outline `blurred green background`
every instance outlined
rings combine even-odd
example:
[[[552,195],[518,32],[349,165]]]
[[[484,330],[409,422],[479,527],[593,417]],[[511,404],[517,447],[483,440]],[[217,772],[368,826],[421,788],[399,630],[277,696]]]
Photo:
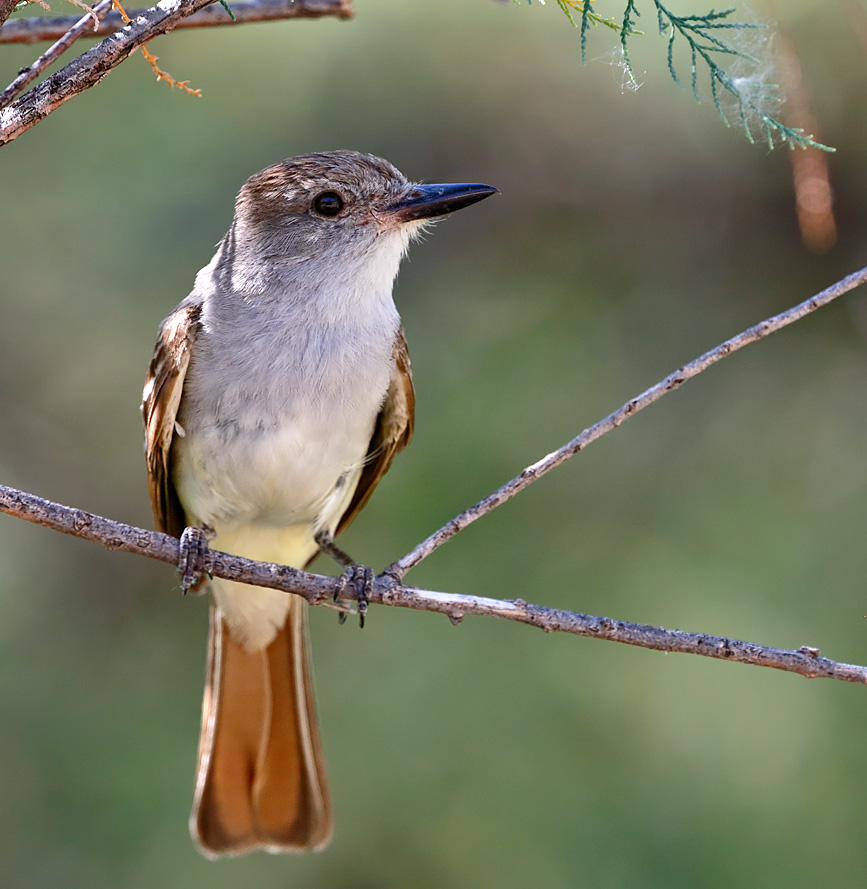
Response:
[[[821,256],[804,248],[796,225],[789,152],[755,147],[670,82],[648,3],[632,50],[642,89],[623,93],[612,31],[594,30],[582,69],[577,35],[555,7],[460,0],[358,2],[355,21],[320,20],[180,33],[151,44],[166,69],[205,91],[199,100],[157,83],[139,56],[1,151],[3,260],[0,283],[0,482],[150,528],[138,402],[158,323],[188,290],[230,222],[234,193],[249,174],[288,155],[345,146],[384,155],[413,178],[491,182],[502,194],[442,224],[411,252],[396,289],[412,352],[418,399],[416,437],[343,542],[355,556],[380,569],[461,509],[683,363],[745,327],[795,303],[867,262],[866,66],[849,5],[790,0],[775,7],[800,56],[830,157],[840,240]],[[543,633],[510,623],[374,609],[363,633],[323,609],[312,616],[319,701],[337,819],[335,842],[322,854],[206,862],[187,835],[205,658],[207,601],[181,598],[173,570],[0,516],[0,885],[18,889],[150,887],[474,887],[863,887],[867,866],[867,696],[855,686]],[[842,661],[867,662],[867,410],[867,294],[857,293],[733,357],[639,416],[449,544],[408,578],[428,588],[502,597],[790,647],[809,644]],[[36,55],[32,47],[1,48],[4,83]],[[597,11],[619,16],[623,4],[598,1]]]

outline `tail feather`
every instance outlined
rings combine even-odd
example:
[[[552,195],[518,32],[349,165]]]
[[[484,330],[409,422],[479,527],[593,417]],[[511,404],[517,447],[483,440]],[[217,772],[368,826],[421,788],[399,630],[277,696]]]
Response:
[[[212,603],[208,662],[194,806],[190,823],[192,835],[206,855],[238,854],[260,848],[275,852],[289,852],[323,848],[332,837],[331,807],[318,728],[308,649],[307,602],[290,595],[291,606],[285,623],[267,648],[252,652],[233,638],[218,606]]]

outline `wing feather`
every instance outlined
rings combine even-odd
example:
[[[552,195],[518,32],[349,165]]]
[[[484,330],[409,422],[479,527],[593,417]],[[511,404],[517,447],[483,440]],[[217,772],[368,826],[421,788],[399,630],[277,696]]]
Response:
[[[172,480],[170,462],[170,450],[176,430],[176,419],[193,345],[200,326],[201,300],[188,299],[179,305],[162,323],[152,359],[148,369],[143,395],[142,410],[145,428],[145,447],[149,489],[157,529],[178,538],[186,525],[185,516]]]
[[[389,388],[377,419],[365,462],[359,481],[349,505],[338,523],[337,533],[346,528],[367,502],[375,488],[390,467],[394,457],[410,443],[413,433],[415,400],[410,361],[405,333],[401,326],[395,341],[393,354],[395,362]]]

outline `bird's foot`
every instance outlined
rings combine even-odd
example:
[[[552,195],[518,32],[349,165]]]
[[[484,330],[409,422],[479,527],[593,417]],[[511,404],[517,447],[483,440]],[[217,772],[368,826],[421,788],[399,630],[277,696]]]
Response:
[[[372,570],[356,562],[344,551],[335,544],[332,536],[324,530],[316,533],[314,538],[321,550],[327,554],[344,569],[338,580],[338,586],[333,600],[337,603],[348,597],[355,598],[359,617],[359,626],[363,628],[369,602],[369,596],[373,586],[374,575]],[[340,624],[344,623],[346,619],[346,612],[340,611],[338,618]]]
[[[364,627],[369,601],[369,595],[372,590],[374,575],[371,569],[359,564],[354,564],[345,568],[338,581],[338,589],[335,595],[335,602],[347,597],[347,592],[356,599],[359,618],[359,627]],[[341,611],[338,618],[340,623],[344,623],[346,618],[346,612]]]
[[[183,594],[194,593],[199,591],[207,578],[206,561],[209,550],[209,542],[215,535],[213,529],[207,527],[189,526],[184,529],[180,539],[178,567],[178,572],[182,575],[181,583]]]

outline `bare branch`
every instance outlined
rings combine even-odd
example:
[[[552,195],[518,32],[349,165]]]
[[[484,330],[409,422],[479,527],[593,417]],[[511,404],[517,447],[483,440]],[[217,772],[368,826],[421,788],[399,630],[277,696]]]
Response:
[[[236,21],[234,22],[221,4],[210,6],[179,22],[177,28],[208,27],[238,23],[333,16],[343,19],[353,18],[352,0],[241,0],[229,3]],[[34,17],[10,21],[0,29],[0,43],[32,43],[58,39],[77,23],[76,17]],[[124,25],[121,15],[116,12],[105,16],[98,30],[84,36],[104,37],[121,29]],[[134,21],[145,10],[129,11],[130,16]],[[8,0],[0,0],[1,7]]]
[[[19,0],[0,0],[0,27],[5,22],[15,9]]]
[[[0,145],[7,144],[70,99],[98,83],[117,65],[126,59],[134,50],[151,39],[169,31],[180,21],[214,0],[164,0],[160,5],[146,10],[122,29],[85,52],[0,112]]]
[[[94,31],[94,21],[99,22],[109,11],[113,5],[113,0],[104,0],[94,6],[92,12],[82,17],[77,21],[44,53],[27,68],[22,70],[12,83],[0,93],[0,109],[5,107],[22,91],[53,63],[80,37],[84,35],[87,30]]]
[[[818,649],[804,646],[794,652],[720,637],[676,631],[532,605],[522,600],[505,600],[421,590],[404,586],[401,581],[406,572],[462,529],[654,401],[733,352],[801,318],[867,280],[867,267],[850,275],[802,303],[747,330],[687,364],[551,454],[536,463],[475,506],[461,514],[376,578],[368,597],[372,603],[444,613],[456,624],[467,614],[494,616],[539,627],[548,632],[565,632],[658,650],[688,653],[798,673],[809,678],[822,677],[867,684],[867,667],[839,663],[820,657]],[[0,511],[104,545],[179,565],[181,553],[179,541],[162,533],[151,532],[48,501],[14,489],[0,486]],[[330,604],[341,589],[337,578],[307,573],[291,567],[254,561],[208,549],[203,567],[208,574],[297,594],[314,604]]]
[[[804,646],[795,651],[767,647],[742,641],[630,623],[534,605],[521,600],[506,600],[429,591],[407,587],[385,573],[375,579],[367,597],[371,603],[446,614],[455,625],[467,614],[502,618],[541,628],[547,632],[563,632],[669,652],[679,652],[783,670],[812,678],[825,678],[867,684],[867,667],[839,663],[820,656],[818,649]],[[177,565],[180,557],[180,541],[170,536],[117,522],[80,510],[60,505],[8,487],[0,486],[0,511],[114,549],[134,553]],[[312,574],[287,566],[258,562],[208,549],[203,566],[209,574],[301,595],[312,604],[331,604],[339,587],[337,578]]]
[[[153,38],[172,30],[187,18],[210,4],[215,0],[164,0],[157,6],[138,12],[130,23],[88,50],[8,106],[0,111],[0,146],[9,143],[70,99],[101,81],[114,67],[122,62],[135,50]],[[309,3],[344,8],[345,0],[296,0],[289,5],[305,6]],[[1,35],[14,22],[8,23],[0,31]]]
[[[571,441],[525,469],[497,490],[447,523],[407,554],[387,568],[384,572],[400,581],[406,573],[463,529],[513,497],[522,490],[605,434],[616,428],[630,417],[729,355],[747,345],[759,341],[774,332],[796,321],[867,281],[867,267],[853,273],[791,309],[765,320],[728,340],[670,374],[659,383],[627,402],[607,417],[583,431]]]

